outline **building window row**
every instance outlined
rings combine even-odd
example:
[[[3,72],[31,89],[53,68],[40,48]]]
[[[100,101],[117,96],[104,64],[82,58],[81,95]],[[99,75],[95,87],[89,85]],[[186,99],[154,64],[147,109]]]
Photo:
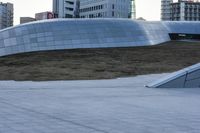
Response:
[[[82,18],[96,18],[107,17],[107,12],[101,12],[97,13],[85,15],[79,16]]]
[[[91,7],[80,9],[80,12],[86,12],[91,11],[100,10],[104,8],[104,6],[102,5],[96,5],[98,6],[93,6]]]

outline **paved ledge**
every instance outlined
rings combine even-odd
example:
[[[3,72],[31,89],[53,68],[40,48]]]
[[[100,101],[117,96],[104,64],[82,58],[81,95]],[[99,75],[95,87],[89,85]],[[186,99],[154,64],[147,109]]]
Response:
[[[4,81],[0,81],[0,133],[81,133],[161,133],[200,133],[200,112],[199,114],[200,106],[200,89],[190,89],[186,88],[182,89],[159,89],[145,88],[144,85],[150,83],[158,78],[165,76],[167,74],[161,74],[157,75],[150,75],[125,78],[110,80],[73,81],[38,82],[26,82]]]

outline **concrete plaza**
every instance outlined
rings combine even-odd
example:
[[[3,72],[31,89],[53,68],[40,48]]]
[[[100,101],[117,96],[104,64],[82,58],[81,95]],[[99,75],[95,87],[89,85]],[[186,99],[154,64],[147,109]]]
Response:
[[[26,82],[4,81],[0,81],[0,133],[162,133],[200,133],[200,89],[197,88],[193,89],[162,89],[146,88],[143,86],[157,79],[166,75],[167,74],[159,74],[157,75],[150,75],[108,80],[76,81],[63,81],[41,82]]]

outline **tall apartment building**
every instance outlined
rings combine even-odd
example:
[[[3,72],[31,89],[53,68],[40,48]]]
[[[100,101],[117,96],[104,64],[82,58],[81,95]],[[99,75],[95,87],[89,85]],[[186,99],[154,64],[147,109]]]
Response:
[[[13,26],[13,9],[14,11],[13,7],[13,4],[9,3],[2,3],[1,1],[0,6],[0,29],[6,28],[12,26]]]
[[[161,20],[166,21],[200,21],[200,2],[197,1],[199,0],[193,1],[195,0],[178,0],[178,2],[174,2],[171,0],[162,0],[161,3]]]
[[[63,18],[78,18],[79,16],[80,1],[78,0],[53,0],[53,7],[54,17]]]
[[[171,4],[171,16],[170,20],[173,21],[200,21],[200,2],[196,1],[192,1],[180,0],[178,2],[174,3]]]
[[[53,11],[56,15],[57,13],[58,18],[72,18],[76,17],[87,18],[131,18],[135,19],[136,14],[135,7],[135,0],[53,0]]]
[[[170,20],[171,16],[171,3],[173,3],[173,0],[161,0],[161,20],[165,21]]]

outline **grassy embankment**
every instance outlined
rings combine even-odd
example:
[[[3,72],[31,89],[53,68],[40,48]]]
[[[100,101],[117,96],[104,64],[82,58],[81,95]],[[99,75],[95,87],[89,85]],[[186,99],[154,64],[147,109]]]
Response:
[[[97,79],[107,79],[119,77],[133,76],[137,75],[146,74],[159,73],[170,72],[175,71],[196,63],[200,62],[200,43],[192,42],[168,42],[161,45],[153,46],[142,47],[120,48],[94,49],[63,50],[59,51],[51,51],[41,52],[27,53],[8,56],[0,57],[0,80],[56,80]]]

